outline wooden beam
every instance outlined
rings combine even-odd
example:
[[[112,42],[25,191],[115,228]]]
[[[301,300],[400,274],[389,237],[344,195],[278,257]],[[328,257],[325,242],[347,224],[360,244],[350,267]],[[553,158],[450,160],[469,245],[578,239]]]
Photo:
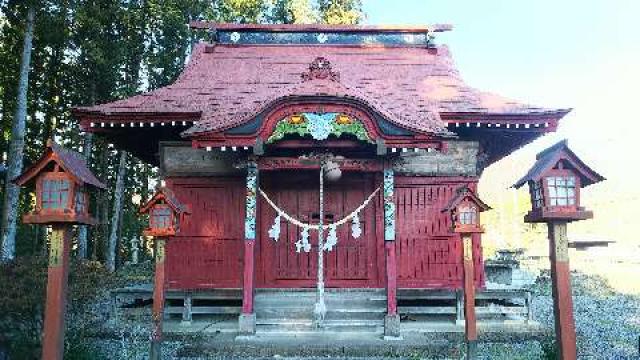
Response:
[[[244,265],[243,288],[242,314],[253,314],[253,304],[254,282],[255,275],[254,274],[254,257],[255,239],[248,239],[244,241]]]
[[[472,234],[468,233],[461,234],[462,239],[463,257],[463,280],[464,298],[465,332],[465,337],[467,345],[467,359],[474,359],[477,345],[477,331],[476,322],[475,299],[474,269],[473,262],[473,257]]]
[[[318,163],[306,162],[296,157],[263,157],[258,160],[258,168],[262,171],[285,170],[319,170],[320,164]],[[373,159],[344,159],[335,161],[339,163],[341,171],[377,172],[382,171],[383,165],[381,161]]]
[[[572,293],[568,254],[567,223],[560,221],[548,223],[548,235],[550,243],[551,276],[552,284],[552,291],[554,306],[554,310],[556,341],[559,352],[559,359],[564,360],[575,360],[577,355],[576,342],[575,325],[573,313]]]
[[[152,321],[152,330],[150,356],[150,360],[160,360],[162,357],[162,351],[161,349],[162,341],[163,321],[165,296],[164,282],[165,284],[165,251],[166,239],[160,238],[156,240],[154,289],[153,298]]]
[[[42,353],[42,359],[63,360],[65,324],[65,316],[67,297],[67,288],[69,265],[69,256],[72,237],[72,233],[71,226],[66,224],[54,224],[52,229],[50,250],[49,251],[49,258],[45,312],[44,331]]]
[[[387,292],[387,314],[393,316],[397,315],[397,267],[395,245],[395,241],[385,241],[386,263]]]

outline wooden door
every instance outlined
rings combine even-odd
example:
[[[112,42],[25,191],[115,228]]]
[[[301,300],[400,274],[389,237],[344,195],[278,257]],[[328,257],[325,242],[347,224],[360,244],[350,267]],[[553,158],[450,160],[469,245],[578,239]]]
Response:
[[[281,225],[280,239],[277,243],[267,236],[277,214],[265,201],[260,201],[260,226],[258,252],[258,267],[261,271],[257,280],[260,287],[316,287],[317,269],[317,231],[310,230],[311,251],[296,253],[295,244],[300,237],[301,229],[283,219]],[[383,240],[376,237],[376,201],[372,201],[360,215],[362,234],[357,240],[352,237],[350,222],[337,228],[338,244],[331,252],[325,252],[325,278],[327,287],[382,287],[377,264],[377,256]],[[274,202],[287,213],[305,223],[317,223],[319,219],[319,184],[317,171],[280,171],[271,173],[262,173],[261,186]],[[361,174],[346,174],[336,183],[325,183],[325,223],[340,220],[360,205],[374,189],[373,176]]]

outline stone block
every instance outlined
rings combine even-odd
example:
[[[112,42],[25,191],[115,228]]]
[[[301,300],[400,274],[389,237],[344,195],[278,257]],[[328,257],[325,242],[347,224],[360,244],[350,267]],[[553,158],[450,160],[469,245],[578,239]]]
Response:
[[[256,316],[255,312],[250,314],[240,314],[239,319],[239,333],[242,335],[254,335],[256,331]]]
[[[384,319],[384,340],[401,340],[400,329],[400,316],[396,314],[397,315],[386,315]]]

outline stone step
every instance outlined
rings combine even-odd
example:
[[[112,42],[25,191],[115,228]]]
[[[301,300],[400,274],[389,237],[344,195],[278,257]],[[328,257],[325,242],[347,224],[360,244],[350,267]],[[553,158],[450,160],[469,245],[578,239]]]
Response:
[[[383,306],[386,302],[386,296],[372,295],[352,295],[334,296],[326,296],[325,301],[327,304],[331,304],[335,306],[343,306],[379,305]],[[254,302],[257,306],[261,304],[270,305],[286,306],[300,304],[314,304],[316,300],[316,296],[302,296],[298,297],[284,296],[278,294],[268,295],[265,294],[254,298]]]
[[[334,309],[328,308],[325,318],[332,320],[374,320],[383,319],[386,312],[386,308],[363,308],[341,309]],[[311,307],[305,308],[287,309],[287,311],[283,311],[282,309],[273,309],[255,308],[257,319],[313,319],[313,308]]]
[[[257,333],[264,333],[276,332],[281,333],[292,333],[299,334],[307,332],[311,333],[321,331],[352,332],[364,331],[365,332],[380,332],[383,330],[384,320],[337,320],[325,319],[320,329],[315,328],[313,320],[309,319],[305,320],[297,320],[257,319]]]

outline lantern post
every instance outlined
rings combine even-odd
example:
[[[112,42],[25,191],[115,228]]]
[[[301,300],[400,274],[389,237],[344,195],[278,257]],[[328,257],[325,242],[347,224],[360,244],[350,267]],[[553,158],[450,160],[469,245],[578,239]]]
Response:
[[[167,239],[176,235],[179,231],[180,225],[184,220],[184,216],[190,212],[187,208],[178,201],[172,191],[165,187],[160,187],[148,202],[141,207],[140,214],[148,214],[149,218],[149,227],[142,232],[146,236],[152,236],[155,240],[155,248],[154,252],[155,262],[154,284],[152,318],[152,330],[150,352],[150,360],[157,360],[162,359],[162,352],[163,322],[165,298],[165,288],[166,274],[165,270],[166,246]]]
[[[569,149],[567,141],[564,140],[538,154],[534,165],[525,176],[514,185],[516,189],[528,183],[531,199],[532,209],[525,217],[525,222],[532,223],[546,223],[548,228],[548,236],[550,248],[550,257],[552,289],[554,308],[555,330],[559,353],[559,359],[566,360],[575,360],[577,355],[575,326],[572,297],[568,249],[567,226],[569,222],[593,218],[593,213],[580,205],[580,189],[589,185],[605,180],[602,176],[590,168]]]
[[[463,282],[465,330],[465,338],[467,349],[467,359],[475,359],[477,346],[477,330],[475,306],[474,256],[473,255],[473,241],[479,241],[479,235],[485,231],[480,224],[480,213],[491,208],[477,197],[473,191],[465,186],[457,190],[456,195],[443,211],[451,213],[452,231],[460,235],[462,246]]]
[[[45,151],[41,158],[13,181],[17,186],[27,186],[35,183],[36,195],[36,205],[33,212],[24,215],[23,222],[27,224],[51,225],[52,229],[48,259],[48,269],[42,354],[42,359],[58,360],[63,358],[64,346],[65,320],[72,229],[73,225],[95,225],[96,221],[89,213],[89,198],[88,191],[92,189],[106,189],[105,185],[96,178],[87,167],[82,155],[66,149],[49,140]]]

